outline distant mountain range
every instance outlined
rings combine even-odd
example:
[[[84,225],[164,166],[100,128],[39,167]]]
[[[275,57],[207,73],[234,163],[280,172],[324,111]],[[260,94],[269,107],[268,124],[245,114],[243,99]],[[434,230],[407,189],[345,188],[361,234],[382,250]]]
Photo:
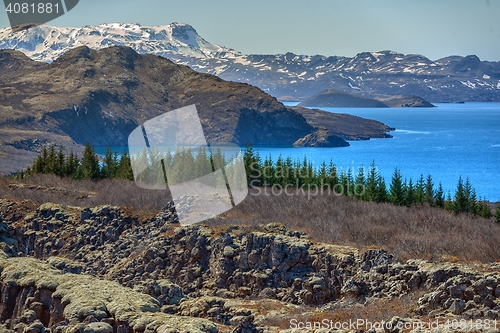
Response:
[[[256,86],[276,97],[285,100],[301,100],[328,89],[333,89],[372,98],[384,98],[397,95],[402,96],[417,95],[431,102],[494,101],[500,101],[500,62],[481,61],[477,56],[452,56],[433,61],[421,55],[403,54],[391,51],[365,52],[352,57],[313,55],[298,55],[291,53],[272,55],[246,55],[234,50],[208,42],[199,35],[194,28],[186,24],[173,23],[166,26],[147,27],[136,24],[119,24],[115,23],[77,28],[61,28],[43,25],[15,33],[9,28],[0,30],[0,48],[17,49],[33,59],[50,62],[72,48],[84,45],[97,49],[114,45],[131,47],[140,54],[149,53],[165,57],[179,64],[187,65],[196,71],[214,74],[226,80],[248,83]]]

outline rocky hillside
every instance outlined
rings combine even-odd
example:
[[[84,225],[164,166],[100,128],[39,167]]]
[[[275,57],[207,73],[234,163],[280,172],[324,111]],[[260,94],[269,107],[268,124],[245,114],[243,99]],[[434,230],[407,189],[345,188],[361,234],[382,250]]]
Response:
[[[44,25],[17,33],[12,32],[10,28],[0,30],[0,48],[16,49],[25,53],[33,59],[51,62],[67,51],[81,45],[86,45],[96,50],[114,45],[123,45],[131,47],[139,53],[150,53],[169,58],[177,63],[187,65],[197,71],[214,74],[224,79],[252,84],[276,97],[288,96],[297,101],[328,89],[357,93],[372,98],[381,95],[419,96],[431,102],[500,101],[500,62],[481,61],[476,55],[446,57],[442,59],[432,60],[422,55],[404,54],[392,51],[362,52],[353,57],[326,55],[298,55],[291,53],[271,55],[243,54],[235,50],[208,42],[199,35],[194,28],[186,24],[174,23],[164,26],[149,27],[136,24],[117,23],[77,28],[63,28]]]
[[[171,203],[155,216],[141,220],[123,208],[108,206],[82,208],[62,206],[48,203],[37,207],[30,203],[1,199],[0,204],[0,236],[4,253],[0,261],[1,270],[0,285],[1,290],[0,313],[5,329],[28,332],[42,332],[47,329],[58,332],[274,332],[290,328],[291,319],[338,318],[341,313],[357,313],[369,320],[376,312],[379,320],[407,323],[423,323],[431,319],[498,319],[500,314],[500,277],[498,264],[467,264],[433,263],[420,260],[398,261],[390,254],[378,249],[363,251],[352,248],[312,242],[304,232],[289,230],[277,222],[253,230],[243,226],[210,227],[202,225],[179,227]]]
[[[212,75],[198,73],[185,66],[175,64],[164,58],[152,55],[141,55],[126,47],[113,47],[96,51],[83,46],[66,53],[51,64],[33,61],[20,52],[9,50],[0,50],[0,144],[2,151],[12,162],[7,166],[2,163],[1,173],[17,171],[33,160],[32,154],[41,143],[53,142],[71,148],[71,143],[82,145],[88,140],[95,146],[126,146],[129,133],[141,123],[168,111],[193,104],[197,106],[204,132],[208,142],[231,142],[243,145],[249,142],[255,145],[303,145],[306,137],[308,146],[348,146],[347,142],[332,132],[321,131],[309,124],[303,116],[285,106],[259,89],[246,84],[225,81]],[[375,121],[382,134],[388,131],[388,127]],[[362,127],[358,126],[359,136],[366,136]],[[28,163],[24,156],[28,150],[31,159]],[[345,120],[356,123],[357,119],[353,117]]]
[[[80,145],[89,139],[94,146],[112,146],[125,145],[129,134],[139,124],[167,111],[193,104],[197,106],[206,136],[208,141],[262,144],[293,144],[296,140],[315,130],[301,116],[287,109],[280,103],[257,88],[245,84],[226,82],[209,74],[200,74],[184,66],[177,65],[164,58],[150,55],[140,55],[127,47],[114,47],[97,51],[82,46],[65,54],[50,65],[32,61],[19,52],[5,51],[0,52],[1,74],[2,125],[21,128],[46,131],[69,136]]]
[[[328,115],[321,110],[298,107],[292,107],[290,108],[303,115],[311,125],[327,129],[328,131],[337,135],[346,140],[368,140],[371,138],[392,138],[390,134],[381,132],[377,123],[367,119],[350,115],[337,113],[331,113]],[[363,127],[365,136],[359,135],[357,128],[358,125]],[[358,118],[356,122],[349,121],[354,117]],[[351,124],[357,124],[356,126],[352,126]],[[394,130],[394,128],[389,128],[389,130]]]

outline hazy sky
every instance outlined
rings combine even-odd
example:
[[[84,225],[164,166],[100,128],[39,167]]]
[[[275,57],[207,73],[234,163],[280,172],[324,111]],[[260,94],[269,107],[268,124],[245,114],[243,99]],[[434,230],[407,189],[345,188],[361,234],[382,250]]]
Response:
[[[121,22],[139,23],[143,25],[165,25],[172,22],[189,23],[208,41],[247,53],[282,53],[290,51],[299,54],[314,54],[351,56],[364,51],[394,50],[399,52],[423,54],[434,60],[449,55],[461,55],[476,54],[483,60],[500,61],[500,0],[287,0],[135,0],[80,0],[79,5],[67,14],[49,23],[53,25],[77,27],[102,23]],[[0,27],[9,26],[5,11],[0,12]]]

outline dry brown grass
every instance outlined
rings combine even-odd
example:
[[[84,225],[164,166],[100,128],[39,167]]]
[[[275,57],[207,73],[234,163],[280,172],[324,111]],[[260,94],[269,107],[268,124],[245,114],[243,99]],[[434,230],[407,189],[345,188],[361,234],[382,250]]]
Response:
[[[10,198],[20,200],[27,200],[39,205],[46,202],[52,202],[67,206],[92,207],[105,204],[114,206],[127,207],[131,208],[135,212],[147,215],[157,212],[162,209],[171,198],[170,193],[166,190],[148,190],[140,188],[132,181],[113,179],[105,179],[100,181],[82,180],[75,180],[71,178],[63,178],[53,175],[38,174],[27,178],[23,180],[16,180],[4,177],[0,179],[0,198]]]
[[[416,258],[437,261],[451,258],[455,261],[468,261],[492,262],[500,258],[500,225],[491,220],[464,214],[457,215],[451,212],[426,206],[406,208],[384,203],[380,204],[331,195],[316,196],[309,199],[304,195],[288,196],[284,195],[276,196],[255,195],[255,191],[249,195],[245,201],[220,219],[212,220],[209,224],[237,224],[243,222],[248,225],[265,224],[273,222],[281,222],[290,229],[306,231],[314,240],[366,249],[372,247],[380,248],[390,252],[400,259]]]
[[[246,200],[235,208],[219,217],[204,223],[217,227],[216,234],[223,231],[227,225],[247,225],[252,230],[261,225],[273,222],[282,222],[288,229],[303,231],[309,234],[313,240],[341,245],[357,247],[363,250],[371,248],[381,248],[393,254],[400,259],[425,259],[433,261],[467,261],[494,262],[500,258],[500,224],[490,220],[465,214],[456,215],[447,211],[426,206],[409,208],[361,201],[351,198],[327,195],[307,197],[301,194],[290,196],[274,196],[256,195],[255,191],[251,191]],[[39,205],[45,202],[51,202],[71,206],[90,207],[105,204],[128,207],[146,217],[156,213],[171,199],[167,191],[144,190],[136,186],[134,182],[121,180],[81,181],[49,175],[37,175],[21,181],[0,177],[0,198],[11,198],[19,200],[29,200]]]

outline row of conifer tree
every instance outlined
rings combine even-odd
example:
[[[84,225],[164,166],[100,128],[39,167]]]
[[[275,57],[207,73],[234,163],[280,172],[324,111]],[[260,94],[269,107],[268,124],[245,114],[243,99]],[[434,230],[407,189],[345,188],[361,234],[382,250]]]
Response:
[[[350,167],[342,171],[331,161],[316,167],[305,156],[303,160],[294,160],[290,157],[284,158],[280,155],[274,162],[270,155],[263,159],[249,144],[245,149],[242,159],[246,173],[248,187],[263,187],[280,188],[291,187],[311,190],[326,189],[339,195],[353,196],[364,201],[387,202],[402,206],[427,205],[443,208],[458,213],[465,212],[489,218],[493,216],[490,203],[478,197],[468,178],[464,181],[460,176],[454,195],[449,192],[445,195],[441,182],[436,187],[431,176],[421,176],[416,182],[404,178],[399,169],[395,170],[388,185],[373,162],[367,170],[361,166],[356,171]],[[51,146],[43,148],[33,164],[24,171],[17,174],[16,178],[23,178],[30,175],[42,173],[74,178],[97,180],[107,178],[113,178],[133,180],[132,163],[149,163],[154,175],[161,177],[158,181],[165,181],[164,174],[155,168],[167,165],[177,173],[177,180],[190,180],[210,173],[218,163],[213,162],[226,157],[220,156],[220,150],[211,154],[204,149],[194,151],[182,148],[173,152],[149,151],[145,150],[132,157],[125,152],[120,155],[108,147],[100,159],[92,146],[87,142],[81,159],[72,152],[65,156],[62,147]],[[495,213],[496,218],[500,223],[500,204]]]
[[[490,203],[482,198],[478,198],[476,192],[468,178],[464,181],[462,177],[459,178],[454,196],[449,192],[445,195],[441,182],[436,188],[431,174],[424,178],[422,174],[416,182],[404,178],[400,170],[396,168],[388,185],[383,176],[379,173],[374,161],[367,170],[362,165],[356,170],[349,167],[345,170],[340,170],[331,159],[328,165],[325,161],[316,169],[306,157],[301,161],[293,161],[291,157],[284,158],[280,155],[274,163],[272,156],[267,156],[263,162],[258,153],[255,153],[251,147],[247,147],[244,156],[244,161],[247,172],[247,182],[252,186],[284,187],[288,184],[294,184],[299,187],[327,189],[338,194],[342,194],[356,197],[363,201],[386,202],[401,206],[423,205],[427,204],[434,207],[439,207],[459,213],[464,212],[489,218],[493,216]],[[494,214],[500,223],[500,204]]]

